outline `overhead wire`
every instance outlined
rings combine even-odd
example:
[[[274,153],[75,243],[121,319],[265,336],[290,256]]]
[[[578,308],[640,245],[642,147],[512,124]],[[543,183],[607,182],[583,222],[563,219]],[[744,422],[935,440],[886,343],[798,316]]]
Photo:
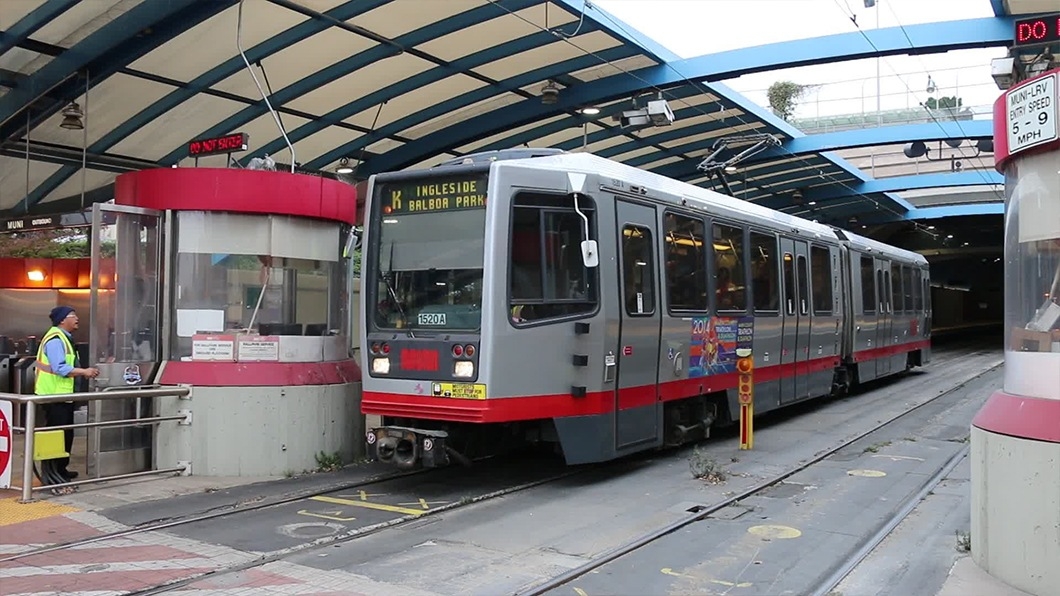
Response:
[[[925,107],[925,111],[942,132],[946,132],[938,118],[931,110],[926,108],[926,102],[920,102],[920,98],[917,92],[913,91],[910,85],[886,58],[878,58],[888,66],[905,88],[909,95],[913,96],[920,104]],[[983,170],[987,168],[981,154],[971,157],[979,161],[982,168],[974,169],[983,180],[985,185],[990,186],[992,191],[999,199],[1004,200],[1004,198],[996,188],[994,183],[987,178]],[[881,53],[879,49],[868,35],[857,22],[856,16],[848,15],[844,10],[844,15],[850,19],[856,28],[877,54]],[[906,29],[893,9],[889,2],[885,2],[909,45],[910,50],[915,50],[915,45],[912,41]],[[953,117],[954,122],[965,138],[970,138],[967,132],[956,117]],[[927,74],[928,70],[921,57],[917,54],[917,59]],[[839,4],[839,0],[833,0],[842,12],[844,7]],[[880,3],[877,3],[875,9],[879,10]],[[878,111],[881,106],[877,106]]]
[[[708,113],[699,106],[690,104],[681,97],[663,89],[610,60],[599,56],[596,52],[581,47],[571,39],[557,34],[502,5],[496,0],[490,0],[490,2],[530,25],[552,34],[589,56],[595,57],[604,63],[645,84],[645,89],[653,89],[659,94],[696,111],[705,116],[709,117]],[[810,169],[817,169],[819,177],[844,188],[856,197],[861,197],[872,202],[876,209],[883,209],[898,217],[903,217],[903,213],[858,190],[844,180],[838,179],[832,172],[825,172],[821,165],[811,163],[804,155],[797,154],[780,145],[776,148],[783,154],[800,162]],[[712,95],[718,97],[707,83],[697,83],[679,70],[672,63],[661,59],[661,63],[678,75],[683,82]],[[739,114],[728,116],[734,118],[744,125],[756,129],[760,123],[770,127],[768,123],[750,122]],[[631,38],[635,37],[619,22],[604,13],[602,16]],[[811,211],[816,212],[827,210],[828,205]],[[740,111],[746,113],[742,106],[737,105]],[[650,137],[640,139],[648,143]]]

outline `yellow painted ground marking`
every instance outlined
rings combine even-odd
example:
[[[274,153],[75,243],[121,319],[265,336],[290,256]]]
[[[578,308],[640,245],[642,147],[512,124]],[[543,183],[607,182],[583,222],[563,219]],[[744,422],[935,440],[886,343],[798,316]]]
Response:
[[[904,460],[919,461],[921,462],[926,461],[922,458],[910,456],[892,455],[886,455],[876,454],[871,457],[882,458],[887,458],[893,461]]]
[[[364,501],[357,501],[333,497],[321,496],[314,496],[309,499],[324,502],[378,510],[411,515],[422,515],[424,511],[410,508],[381,504]]]
[[[722,580],[710,579],[708,581],[715,584],[731,587],[737,587],[742,588],[751,587],[753,584],[749,582],[745,582],[735,583]],[[672,576],[690,579],[698,579],[697,577],[676,572],[671,568],[661,568],[661,573]]]
[[[399,505],[406,506],[404,505],[414,506],[419,505],[422,509],[426,510],[430,508],[430,505],[437,504],[445,504],[449,502],[445,501],[428,501],[425,499],[421,498],[417,500],[419,501],[413,502],[399,503]]]
[[[345,521],[352,521],[356,519],[355,517],[341,517],[342,510],[323,512],[325,513],[313,512],[304,509],[297,511],[298,514],[303,515],[336,521],[344,522]]]
[[[580,588],[575,587],[573,588],[574,592],[580,596],[588,596],[588,595],[584,590]]]
[[[18,497],[0,499],[0,526],[4,526],[47,518],[68,513],[81,511],[78,508],[44,500],[37,501],[30,503],[18,503]]]
[[[776,539],[793,539],[801,536],[801,531],[792,527],[777,525],[760,525],[749,528],[748,532],[761,538]]]
[[[887,476],[885,472],[876,470],[860,469],[847,471],[847,475],[863,477],[876,478]]]

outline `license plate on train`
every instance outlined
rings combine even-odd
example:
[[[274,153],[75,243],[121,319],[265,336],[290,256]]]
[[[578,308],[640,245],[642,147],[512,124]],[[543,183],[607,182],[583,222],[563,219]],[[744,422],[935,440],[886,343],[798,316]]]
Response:
[[[435,396],[447,397],[459,399],[486,400],[486,385],[482,384],[437,383],[433,383],[432,390]]]
[[[420,313],[418,316],[418,324],[422,326],[442,326],[446,325],[446,313]]]

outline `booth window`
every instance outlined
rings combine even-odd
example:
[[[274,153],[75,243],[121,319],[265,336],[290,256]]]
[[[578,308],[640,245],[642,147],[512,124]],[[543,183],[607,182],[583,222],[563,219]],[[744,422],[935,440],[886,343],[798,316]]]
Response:
[[[172,335],[174,342],[173,357],[190,356],[192,335],[214,333],[248,333],[275,336],[345,336],[348,322],[348,262],[340,258],[342,231],[337,223],[306,222],[280,216],[258,216],[180,211],[177,218],[180,229],[174,273],[175,324]]]
[[[584,267],[580,247],[585,234],[585,222],[574,209],[573,198],[569,195],[554,195],[531,193],[520,193],[514,198],[511,219],[511,233],[509,243],[509,312],[513,325],[524,325],[549,320],[588,314],[597,310],[596,269],[591,270]],[[595,213],[592,199],[583,195],[578,196],[579,208],[589,219],[591,235],[595,229]]]

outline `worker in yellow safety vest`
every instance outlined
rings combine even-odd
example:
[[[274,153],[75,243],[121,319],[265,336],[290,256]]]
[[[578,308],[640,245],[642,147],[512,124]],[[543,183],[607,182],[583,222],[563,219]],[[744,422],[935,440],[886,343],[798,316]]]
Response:
[[[37,374],[35,384],[35,395],[51,395],[74,394],[75,377],[95,378],[100,374],[97,368],[81,368],[77,354],[72,342],[72,333],[79,327],[79,320],[74,309],[68,306],[58,306],[51,311],[50,318],[53,325],[45,334],[40,344],[36,360]],[[76,405],[72,402],[56,402],[43,404],[47,426],[53,426],[73,424]],[[70,460],[67,456],[55,462],[58,473],[69,482],[78,476],[77,472],[67,469]],[[73,444],[73,429],[64,429],[66,452],[70,454]]]

